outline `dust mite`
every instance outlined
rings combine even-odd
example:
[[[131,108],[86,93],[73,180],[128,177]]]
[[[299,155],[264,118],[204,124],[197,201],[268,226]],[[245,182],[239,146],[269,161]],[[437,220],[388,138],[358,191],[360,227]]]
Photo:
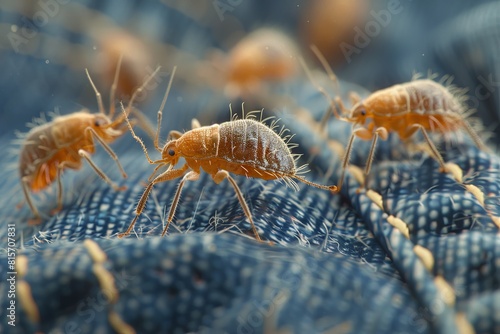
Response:
[[[230,173],[268,180],[281,180],[294,189],[298,188],[296,180],[315,187],[336,192],[336,186],[325,186],[308,181],[298,174],[305,172],[306,165],[298,168],[295,164],[298,157],[290,152],[289,138],[282,138],[283,130],[279,135],[272,130],[277,126],[275,121],[270,128],[255,119],[256,112],[251,112],[239,120],[232,116],[232,121],[201,127],[196,119],[192,121],[193,129],[183,134],[177,131],[170,131],[169,140],[162,149],[158,144],[162,111],[170,89],[175,71],[175,67],[168,87],[158,114],[158,124],[154,144],[157,151],[161,153],[161,159],[153,161],[149,156],[148,152],[142,140],[137,136],[129,122],[129,128],[133,136],[141,145],[149,163],[157,165],[149,179],[149,183],[139,201],[135,211],[136,215],[125,232],[120,234],[120,238],[129,235],[139,217],[143,211],[149,194],[155,184],[182,177],[174,196],[162,237],[166,234],[175,213],[182,189],[186,181],[194,181],[198,179],[202,169],[212,176],[215,183],[219,185],[225,178],[229,181],[234,189],[245,214],[249,221],[256,239],[261,240],[253,221],[252,215],[240,189]],[[181,157],[185,159],[185,163],[180,169],[173,169]],[[158,175],[154,174],[163,167],[168,168]],[[124,110],[125,120],[129,120]]]
[[[116,190],[122,190],[126,187],[119,187],[92,161],[91,156],[95,151],[95,140],[97,140],[116,163],[123,177],[127,176],[116,155],[108,144],[126,133],[126,127],[123,122],[132,110],[136,115],[141,113],[137,110],[133,109],[132,105],[137,96],[160,69],[159,66],[134,93],[124,113],[118,113],[116,117],[114,104],[116,87],[118,80],[121,63],[121,57],[118,62],[114,79],[110,94],[110,101],[109,114],[105,111],[101,95],[96,88],[87,70],[87,76],[95,92],[100,112],[94,114],[85,109],[66,115],[55,117],[49,122],[35,126],[24,136],[19,156],[19,168],[20,178],[25,199],[34,215],[34,219],[31,223],[36,224],[40,223],[41,216],[33,201],[31,194],[44,190],[56,180],[58,189],[56,212],[62,208],[62,187],[61,176],[64,170],[69,169],[79,170],[82,166],[82,159],[86,160],[93,169],[102,179]]]
[[[450,86],[446,87],[439,83],[429,79],[420,79],[397,85],[374,92],[363,100],[355,93],[350,94],[351,101],[353,106],[350,110],[346,108],[338,95],[333,101],[321,86],[316,84],[304,62],[300,60],[311,80],[318,90],[330,100],[330,107],[328,113],[332,113],[339,119],[353,123],[353,130],[348,142],[343,158],[341,175],[338,186],[339,192],[342,186],[345,170],[348,165],[353,143],[355,137],[365,140],[372,140],[365,170],[365,175],[369,174],[373,160],[373,156],[378,138],[386,140],[391,132],[397,133],[402,140],[407,140],[420,129],[434,159],[439,163],[441,172],[447,172],[444,160],[427,132],[436,132],[444,134],[462,129],[465,130],[479,149],[489,151],[467,120],[466,109],[463,102],[463,90]],[[337,82],[335,75],[324,58],[314,46],[313,51],[322,63],[331,79]],[[323,118],[322,127],[326,122],[327,117]],[[341,115],[337,111],[337,106],[341,109]]]

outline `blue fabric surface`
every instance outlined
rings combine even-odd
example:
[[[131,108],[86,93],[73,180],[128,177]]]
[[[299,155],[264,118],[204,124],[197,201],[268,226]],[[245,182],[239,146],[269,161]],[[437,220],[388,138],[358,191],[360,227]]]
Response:
[[[34,198],[45,218],[40,226],[27,225],[31,213],[25,204],[20,210],[15,207],[23,198],[17,170],[18,145],[13,143],[15,130],[28,131],[25,122],[57,108],[62,115],[85,107],[96,109],[95,97],[83,70],[93,61],[91,27],[68,28],[70,13],[64,6],[84,6],[103,14],[117,24],[162,43],[168,43],[202,60],[210,47],[225,47],[222,36],[230,36],[229,27],[236,21],[245,30],[274,22],[292,31],[301,7],[283,2],[237,1],[221,22],[211,2],[201,5],[208,16],[197,17],[188,1],[185,8],[172,2],[77,1],[62,6],[59,13],[29,43],[38,43],[32,52],[15,52],[7,40],[3,40],[0,77],[0,333],[500,333],[500,155],[478,150],[464,134],[433,137],[445,160],[456,165],[457,173],[439,173],[437,162],[425,153],[410,153],[397,136],[379,142],[366,190],[359,192],[357,170],[363,170],[370,144],[356,139],[348,173],[340,195],[301,184],[298,193],[282,183],[236,177],[262,238],[273,244],[257,243],[232,187],[225,180],[219,186],[204,172],[198,181],[187,182],[167,237],[160,238],[178,179],[155,186],[145,210],[129,238],[117,239],[134,217],[134,208],[154,167],[148,164],[138,143],[128,134],[112,144],[129,177],[122,180],[113,162],[100,147],[94,159],[118,183],[129,188],[121,193],[104,184],[87,165],[81,171],[64,173],[64,209],[56,215],[47,215],[56,205],[56,185]],[[498,1],[475,6],[475,2],[462,2],[442,16],[438,12],[429,17],[428,29],[437,35],[426,46],[427,57],[422,66],[457,76],[458,84],[474,92],[480,72],[485,78],[491,73],[496,81],[498,49],[489,49],[499,32],[494,15],[500,9]],[[262,105],[262,101],[245,101],[247,110],[264,107],[267,113],[281,118],[281,122],[295,135],[292,141],[300,145],[293,152],[302,154],[301,163],[310,162],[306,178],[323,184],[338,184],[342,158],[337,147],[344,147],[351,132],[351,124],[331,119],[325,136],[318,131],[315,120],[320,120],[328,103],[302,73],[283,85],[269,88],[269,96],[287,96],[293,103]],[[169,131],[190,129],[190,120],[196,116],[204,125],[229,121],[228,103],[238,110],[240,101],[222,96],[219,88],[197,84],[181,74],[176,80],[164,111],[162,143]],[[9,325],[6,310],[13,299],[9,297],[9,226],[15,225],[16,269],[16,327]],[[407,81],[399,69],[412,54],[396,54],[397,62],[383,62],[372,73],[365,73],[368,82]],[[489,126],[499,119],[499,90],[479,102],[479,115]],[[167,83],[165,80],[138,106],[153,121]],[[12,24],[21,24],[22,2],[6,2],[0,18],[9,33]],[[64,57],[65,48],[54,52],[47,46],[52,36],[88,51],[79,59]],[[413,13],[425,24],[427,1],[417,6],[414,1],[404,17]],[[344,98],[351,89],[366,97],[370,93],[356,85],[340,82]],[[484,67],[468,60],[465,50],[483,52]],[[363,66],[342,72],[346,80],[363,78]],[[173,56],[162,63],[166,72],[176,62],[181,72],[189,66]],[[402,32],[409,28],[400,17],[388,29]],[[153,158],[158,157],[151,140],[141,132]],[[400,42],[397,32],[384,38],[397,45]],[[108,88],[96,82],[107,99]],[[374,58],[378,50],[361,55]],[[432,9],[446,13],[445,6]]]

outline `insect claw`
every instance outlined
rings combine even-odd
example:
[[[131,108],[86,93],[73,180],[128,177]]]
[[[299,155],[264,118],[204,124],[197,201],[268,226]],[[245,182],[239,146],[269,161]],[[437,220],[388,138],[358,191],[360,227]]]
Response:
[[[62,207],[59,207],[52,209],[50,212],[51,215],[55,215],[61,211],[62,209]]]
[[[340,190],[337,186],[333,185],[331,186],[329,186],[329,190],[333,193],[335,194],[339,192]]]
[[[42,221],[41,218],[30,218],[28,221],[28,226],[35,226],[40,225]]]
[[[117,186],[116,191],[124,191],[128,189],[129,188],[125,185],[124,185],[120,187],[118,187]]]
[[[117,238],[121,239],[129,235],[130,234],[125,232],[123,233],[119,233],[117,236]]]

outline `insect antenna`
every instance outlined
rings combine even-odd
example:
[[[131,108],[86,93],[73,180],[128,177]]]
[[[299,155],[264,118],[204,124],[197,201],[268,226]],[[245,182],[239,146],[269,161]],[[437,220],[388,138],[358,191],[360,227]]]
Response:
[[[123,109],[123,105],[122,103],[122,108],[124,112],[114,121],[110,124],[110,127],[114,127],[119,124],[123,122],[127,116],[128,117],[131,112],[135,110],[132,107],[133,103],[137,97],[138,94],[142,93],[149,82],[154,78],[161,68],[161,66],[158,66],[154,72],[150,75],[147,78],[141,86],[135,90],[128,104],[126,109]]]
[[[123,57],[123,53],[121,53],[118,60],[117,66],[115,72],[114,79],[111,87],[110,96],[110,102],[109,109],[110,107],[109,115],[108,115],[111,119],[114,117],[115,111],[115,97],[118,81],[120,71]]]
[[[159,138],[161,126],[162,114],[164,108],[171,89],[172,83],[176,72],[177,66],[174,66],[172,70],[172,71],[168,85],[157,115],[157,127],[154,141],[154,145],[157,151],[161,152],[162,151],[159,145]]]
[[[324,56],[321,52],[317,47],[316,45],[311,45],[310,47],[311,49],[322,65],[331,81],[334,83],[334,87],[336,95],[340,97],[340,87],[337,76],[334,73],[331,67]]]
[[[99,109],[99,113],[104,114],[105,114],[105,111],[102,99],[102,95],[101,94],[97,89],[91,77],[87,68],[86,67],[85,71],[91,85],[94,90],[96,97]]]
[[[333,113],[337,119],[344,119],[339,113],[337,109],[337,105],[335,101],[322,86],[317,83],[312,74],[310,70],[302,57],[299,57],[299,61],[305,72],[309,80],[316,89],[326,98],[329,103],[329,107],[327,111],[324,115],[320,122],[320,129],[324,129],[329,118],[331,113]],[[327,68],[326,66],[325,71],[330,72],[335,76],[333,72],[326,62]],[[319,57],[321,62],[322,55],[318,52]],[[314,48],[313,51],[314,53]]]
[[[338,191],[338,187],[334,185],[328,186],[323,185],[319,184],[309,181],[302,177],[297,175],[292,175],[288,176],[291,177],[297,180],[310,186],[312,186],[321,189],[328,190],[332,192],[336,192]]]

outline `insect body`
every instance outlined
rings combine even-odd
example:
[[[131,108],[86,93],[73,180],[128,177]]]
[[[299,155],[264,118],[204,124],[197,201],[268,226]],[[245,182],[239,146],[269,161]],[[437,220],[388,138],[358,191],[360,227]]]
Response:
[[[251,213],[240,189],[230,173],[267,180],[278,179],[297,189],[296,180],[318,188],[336,191],[336,186],[325,186],[308,181],[299,175],[305,166],[297,168],[295,164],[296,156],[292,155],[288,144],[275,132],[261,122],[256,120],[250,112],[247,118],[208,126],[200,127],[197,121],[193,121],[193,129],[183,134],[173,130],[169,136],[172,140],[168,141],[163,148],[158,146],[158,130],[155,142],[155,147],[161,154],[161,159],[155,161],[151,160],[141,139],[135,135],[133,129],[129,126],[134,137],[142,146],[148,161],[157,166],[135,210],[136,215],[126,231],[120,237],[128,235],[144,208],[149,194],[155,184],[182,177],[170,208],[166,226],[163,231],[162,236],[166,234],[176,209],[182,189],[186,181],[193,181],[199,178],[202,169],[212,176],[215,183],[220,184],[224,179],[228,179],[235,191],[239,201],[251,225],[256,238],[261,240],[255,227]],[[180,158],[184,158],[185,163],[180,169],[172,169],[178,162]],[[169,165],[166,171],[153,178],[155,172],[162,167]],[[161,110],[158,115],[158,122],[161,122]]]
[[[433,156],[439,162],[441,172],[447,172],[444,160],[427,132],[434,132],[445,134],[462,129],[466,131],[478,148],[487,151],[488,149],[466,119],[465,111],[460,90],[456,88],[448,88],[439,83],[429,79],[414,80],[407,83],[392,86],[375,92],[363,100],[356,93],[351,93],[351,99],[353,106],[350,110],[345,107],[340,97],[336,97],[334,101],[327,95],[322,87],[316,85],[309,72],[308,73],[311,79],[318,88],[331,102],[330,111],[339,119],[353,123],[354,129],[348,142],[342,164],[342,171],[338,186],[338,191],[342,187],[345,170],[348,165],[353,143],[355,137],[365,140],[372,140],[365,170],[365,175],[369,174],[378,137],[386,141],[390,132],[397,133],[402,140],[407,140],[415,133],[420,130]],[[317,49],[313,47],[313,51],[324,65],[330,77],[336,82],[333,72]],[[335,104],[340,108],[342,114],[338,113]],[[303,66],[307,69],[302,61]]]
[[[269,28],[261,28],[247,35],[235,44],[227,54],[214,50],[210,59],[211,66],[207,66],[202,72],[209,82],[223,87],[226,94],[230,96],[250,96],[263,94],[267,89],[267,83],[281,83],[289,80],[297,73],[299,68],[296,57],[298,48],[288,36],[277,30]],[[217,74],[209,71],[210,67],[219,71]]]
[[[436,132],[444,134],[462,129],[466,131],[477,147],[483,150],[487,150],[485,145],[464,117],[464,107],[458,98],[442,85],[430,79],[421,79],[383,89],[372,94],[362,101],[353,95],[354,106],[351,111],[345,109],[339,97],[336,100],[344,114],[349,115],[344,119],[359,127],[354,129],[348,144],[344,159],[343,170],[347,166],[353,141],[355,136],[365,140],[372,140],[372,144],[367,161],[365,175],[369,173],[378,136],[386,140],[389,132],[396,132],[402,140],[407,140],[420,129],[434,157],[438,162],[443,173],[447,171],[444,160],[427,132]],[[341,179],[339,188],[343,184]]]
[[[62,209],[62,192],[61,175],[65,169],[79,170],[82,166],[82,159],[85,159],[99,176],[116,190],[122,190],[92,161],[91,156],[95,151],[95,140],[97,140],[115,161],[123,177],[127,176],[114,152],[108,145],[126,132],[123,126],[124,116],[120,115],[114,119],[114,84],[111,93],[111,103],[109,115],[105,113],[100,93],[96,89],[87,70],[87,75],[96,93],[100,113],[94,114],[85,109],[68,115],[54,117],[52,121],[37,126],[31,129],[24,138],[20,153],[19,170],[23,193],[28,204],[35,217],[34,223],[40,223],[40,213],[33,203],[30,193],[43,190],[57,180],[58,190],[58,205],[56,211]],[[134,100],[137,94],[141,92],[149,80],[154,76],[155,71],[135,93],[130,101],[126,114],[130,112]],[[120,62],[118,63],[115,84],[118,77]]]

